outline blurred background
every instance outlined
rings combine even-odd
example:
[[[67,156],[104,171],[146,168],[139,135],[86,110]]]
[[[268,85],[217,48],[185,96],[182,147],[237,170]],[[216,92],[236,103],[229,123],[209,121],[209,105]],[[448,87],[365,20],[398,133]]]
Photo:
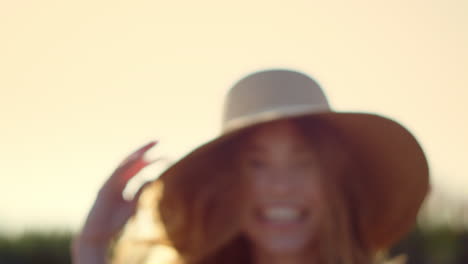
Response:
[[[324,88],[336,110],[378,113],[398,120],[412,131],[422,144],[430,162],[433,191],[421,212],[418,225],[390,254],[408,253],[408,263],[468,263],[468,179],[466,163],[468,144],[467,100],[468,94],[468,0],[318,1],[312,0],[200,1],[106,1],[0,0],[0,263],[69,263],[69,237],[80,228],[100,186],[122,159],[133,150],[151,140],[159,139],[161,143],[152,154],[175,160],[218,133],[223,96],[234,81],[250,71],[274,67],[298,69],[315,77]],[[141,178],[153,177],[168,164],[162,164],[142,174]]]

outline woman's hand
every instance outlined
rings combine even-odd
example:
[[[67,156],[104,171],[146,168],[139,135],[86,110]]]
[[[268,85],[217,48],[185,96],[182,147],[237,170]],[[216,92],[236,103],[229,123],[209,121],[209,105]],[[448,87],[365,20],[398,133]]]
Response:
[[[122,228],[128,220],[135,212],[138,199],[146,184],[141,187],[132,200],[127,200],[123,198],[122,193],[127,183],[141,170],[155,161],[145,160],[144,156],[146,152],[154,146],[158,142],[151,142],[136,151],[124,160],[104,184],[99,191],[93,206],[88,215],[81,233],[74,239],[72,251],[73,259],[73,263],[101,264],[106,262],[107,247],[112,239]]]

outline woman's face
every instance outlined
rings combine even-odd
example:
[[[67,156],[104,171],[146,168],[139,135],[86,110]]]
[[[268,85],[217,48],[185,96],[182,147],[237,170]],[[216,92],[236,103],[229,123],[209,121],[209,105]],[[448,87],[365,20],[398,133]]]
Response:
[[[276,254],[283,254],[298,253],[305,249],[317,235],[317,231],[321,223],[321,207],[323,203],[319,169],[313,148],[292,121],[279,121],[261,126],[248,137],[241,160],[246,197],[242,217],[242,231],[253,244],[257,248],[263,251]]]

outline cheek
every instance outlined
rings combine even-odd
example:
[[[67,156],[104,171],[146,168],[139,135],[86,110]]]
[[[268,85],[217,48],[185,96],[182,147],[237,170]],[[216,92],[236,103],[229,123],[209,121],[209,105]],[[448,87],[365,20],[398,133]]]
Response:
[[[299,196],[300,195],[301,195],[303,200],[308,201],[309,204],[318,206],[324,202],[323,194],[324,191],[321,182],[317,179],[319,178],[315,178],[313,179],[306,179],[299,182],[298,185],[299,187],[297,191]]]
[[[260,204],[269,197],[268,192],[268,183],[265,176],[260,173],[255,173],[251,172],[249,173],[245,173],[243,179],[243,193],[243,201],[241,207],[240,213],[241,225],[242,232],[251,240],[257,240],[257,238],[261,237],[263,233],[259,229],[259,225],[256,220],[256,211],[259,204]]]

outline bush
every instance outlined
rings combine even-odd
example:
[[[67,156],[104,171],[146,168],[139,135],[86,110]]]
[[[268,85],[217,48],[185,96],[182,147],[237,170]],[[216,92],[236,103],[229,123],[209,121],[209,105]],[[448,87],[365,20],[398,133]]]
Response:
[[[29,263],[67,264],[71,263],[70,246],[72,236],[72,232],[47,232],[31,231],[15,237],[0,235],[0,263],[5,264],[31,264]]]
[[[405,254],[408,256],[408,260],[406,264],[468,264],[468,230],[457,230],[444,226],[440,226],[427,229],[416,228],[404,239],[391,250],[391,255]]]
[[[458,230],[446,227],[439,227],[427,229],[416,228],[390,251],[390,255],[407,254],[408,258],[407,264],[464,264],[468,263],[468,231]],[[66,232],[54,231],[50,232],[42,231],[31,231],[18,236],[13,237],[0,234],[0,264],[35,264],[39,263],[56,264],[71,264],[70,248],[71,240],[74,235],[70,232]]]

